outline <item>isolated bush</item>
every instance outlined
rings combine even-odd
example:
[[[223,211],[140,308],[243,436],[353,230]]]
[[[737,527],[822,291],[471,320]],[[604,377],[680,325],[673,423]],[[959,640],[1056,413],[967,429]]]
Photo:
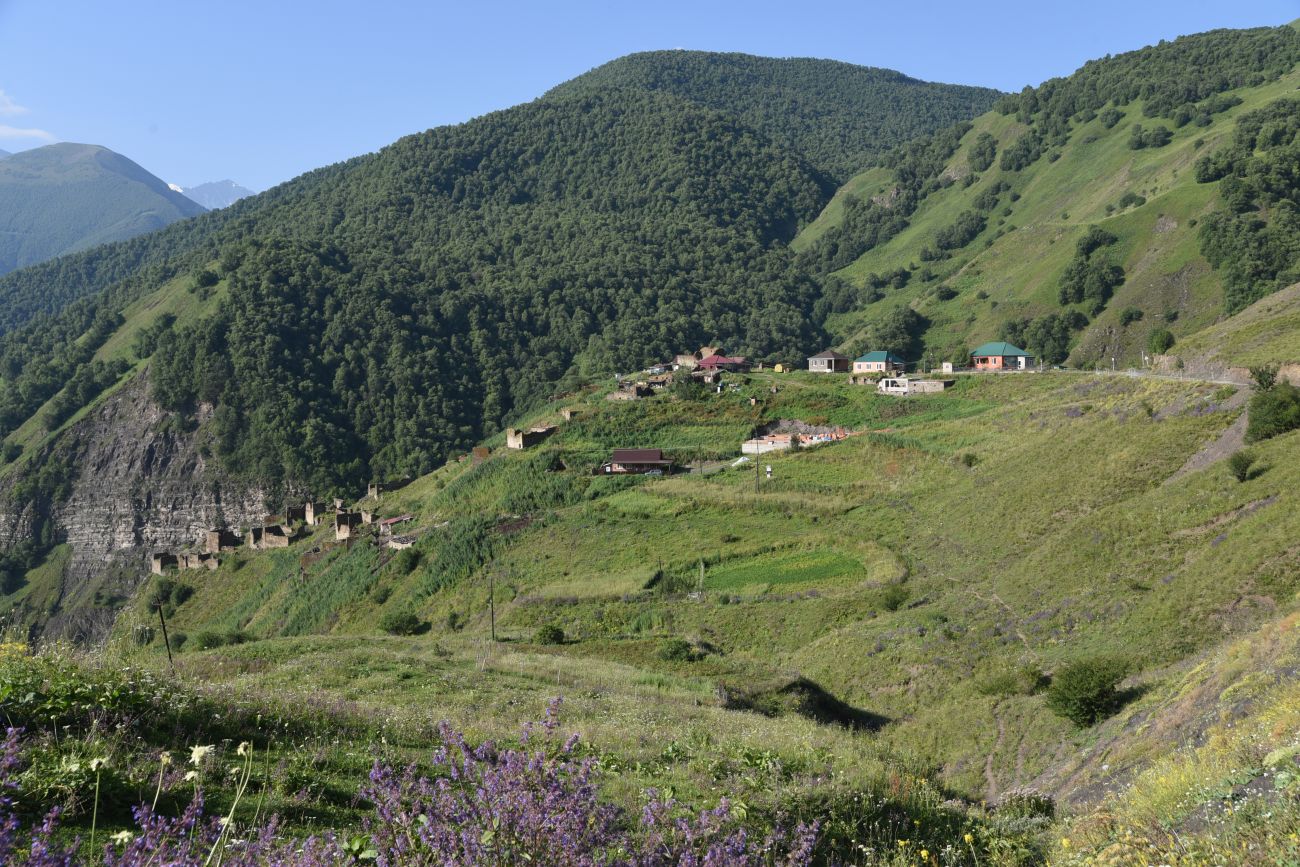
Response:
[[[1267,364],[1256,366],[1251,366],[1248,371],[1258,391],[1267,391],[1275,386],[1280,368],[1278,364]]]
[[[678,662],[683,661],[692,661],[694,657],[694,651],[690,642],[680,638],[673,638],[660,647],[658,654],[661,660]]]
[[[195,635],[192,644],[192,649],[199,651],[213,649],[224,645],[227,643],[224,635],[216,632],[208,631],[203,631]]]
[[[1114,657],[1097,657],[1077,661],[1068,665],[1054,675],[1047,693],[1047,706],[1058,715],[1069,720],[1081,728],[1090,726],[1114,714],[1122,704],[1122,696],[1117,687],[1129,671],[1128,662]]]
[[[566,637],[564,630],[556,624],[544,624],[537,629],[534,635],[534,642],[538,644],[549,645],[560,645],[565,643]]]
[[[420,618],[414,613],[408,610],[388,611],[381,619],[380,626],[386,632],[393,635],[412,635],[419,631],[422,625]]]
[[[407,548],[400,551],[394,559],[394,566],[398,573],[403,575],[408,574],[415,569],[420,562],[422,555],[420,551],[414,548]]]
[[[1246,442],[1257,442],[1300,428],[1300,389],[1288,383],[1280,383],[1265,391],[1258,392],[1251,398],[1248,409],[1248,423],[1246,437]]]
[[[897,611],[907,600],[910,594],[906,587],[900,584],[891,584],[884,589],[881,596],[881,605],[888,611]]]
[[[1120,314],[1120,322],[1121,326],[1127,326],[1132,323],[1142,320],[1144,316],[1143,310],[1133,307],[1126,307]]]
[[[1255,458],[1252,454],[1246,451],[1238,451],[1229,457],[1227,464],[1231,475],[1240,483],[1249,479],[1251,469],[1254,464]]]
[[[1153,354],[1165,354],[1172,348],[1175,342],[1174,337],[1170,331],[1161,327],[1152,331],[1148,340],[1148,349]]]

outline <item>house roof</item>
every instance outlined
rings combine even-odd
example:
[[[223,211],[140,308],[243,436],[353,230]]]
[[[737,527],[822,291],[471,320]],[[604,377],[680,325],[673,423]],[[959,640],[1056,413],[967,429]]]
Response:
[[[716,366],[728,364],[744,364],[747,360],[743,357],[729,357],[717,354],[713,354],[699,361],[697,366],[704,367]]]
[[[856,359],[857,362],[889,362],[897,364],[903,364],[904,362],[902,358],[888,351],[871,351]]]
[[[390,526],[412,520],[414,516],[410,514],[405,514],[400,516],[384,519],[378,522],[382,526]]]
[[[822,359],[845,360],[849,360],[848,357],[832,350],[826,350],[818,354],[810,357],[810,359]]]
[[[662,457],[662,449],[614,449],[611,462],[616,463],[670,463]]]
[[[989,342],[982,345],[971,352],[971,356],[981,356],[1030,357],[1029,353],[1005,341]]]

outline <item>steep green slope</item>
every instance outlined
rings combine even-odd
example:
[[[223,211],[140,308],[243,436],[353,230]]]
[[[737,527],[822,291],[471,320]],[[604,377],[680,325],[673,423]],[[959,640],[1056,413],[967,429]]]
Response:
[[[793,264],[782,244],[819,211],[830,191],[804,160],[726,116],[665,95],[622,92],[549,99],[401,141],[376,155],[327,169],[179,228],[17,276],[8,287],[24,299],[71,267],[128,276],[116,285],[7,336],[1,353],[10,383],[0,414],[6,432],[22,425],[118,328],[137,328],[117,314],[165,281],[179,276],[198,294],[222,279],[230,299],[206,320],[173,328],[157,345],[151,380],[164,407],[186,414],[200,403],[217,406],[207,433],[229,471],[272,483],[283,478],[323,491],[371,477],[427,471],[448,452],[496,431],[508,411],[546,396],[586,368],[608,373],[618,363],[644,363],[678,349],[720,339],[737,354],[787,356],[821,340],[818,322],[807,319],[819,288]]]
[[[923,82],[891,70],[806,58],[774,59],[743,54],[675,50],[638,53],[614,60],[552,90],[549,95],[587,93],[618,87],[669,93],[738,117],[747,125],[803,153],[813,165],[842,181],[895,145],[977,115],[991,107],[1001,94],[989,88]]]
[[[1300,365],[1300,283],[1262,299],[1234,316],[1201,331],[1178,343],[1171,353],[1186,365],[1208,363],[1239,367],[1273,364],[1292,366]]]
[[[0,170],[0,274],[80,250],[154,231],[175,221],[205,212],[205,208],[168,188],[166,184],[130,160],[101,147],[62,142],[26,151],[3,160]]]
[[[945,394],[902,402],[812,375],[755,375],[739,392],[693,402],[659,398],[633,405],[593,400],[538,451],[496,453],[484,464],[456,463],[383,498],[382,514],[414,513],[418,557],[357,544],[348,549],[319,534],[287,551],[240,555],[216,573],[179,578],[196,589],[171,620],[184,633],[245,631],[257,637],[335,635],[372,635],[387,616],[411,611],[432,628],[432,642],[470,654],[491,630],[486,593],[496,584],[495,628],[510,649],[480,688],[505,700],[514,667],[579,691],[604,690],[619,696],[651,681],[796,720],[817,704],[791,698],[809,684],[849,707],[825,718],[885,725],[870,741],[938,763],[944,784],[976,800],[1032,784],[1090,739],[1048,710],[1037,681],[1071,661],[1118,653],[1130,660],[1140,683],[1157,683],[1163,670],[1290,605],[1300,582],[1293,557],[1298,437],[1294,433],[1258,447],[1264,472],[1240,485],[1219,465],[1173,478],[1188,459],[1219,438],[1241,412],[1231,390],[1205,384],[1069,374],[964,380]],[[616,445],[658,445],[683,459],[730,457],[755,422],[781,417],[880,431],[797,454],[764,456],[775,472],[756,491],[752,465],[657,481],[593,478],[588,472]],[[538,629],[553,623],[568,637],[560,648],[532,644]],[[290,652],[258,677],[291,677],[302,663]],[[401,683],[375,683],[377,702],[407,702]],[[312,658],[328,669],[331,639],[312,643]],[[674,657],[679,639],[693,648]]]
[[[1297,85],[1300,40],[1293,28],[1211,32],[1088,64],[1073,76],[1027,90],[978,120],[924,172],[874,169],[853,180],[793,244],[818,270],[833,270],[850,284],[836,308],[846,313],[831,325],[851,349],[890,339],[901,308],[910,309],[914,342],[933,360],[963,360],[970,347],[997,336],[1024,342],[1049,361],[1141,363],[1154,330],[1167,329],[1180,339],[1293,280],[1297,260],[1285,168],[1292,159],[1296,131],[1278,120],[1293,115],[1288,98]],[[1075,244],[1096,225],[1114,238],[1086,257],[1079,254]],[[1111,265],[1123,269],[1122,281],[1097,281]],[[1080,278],[1077,289],[1062,290],[1070,267]],[[1218,190],[1227,184],[1235,190],[1226,200]]]

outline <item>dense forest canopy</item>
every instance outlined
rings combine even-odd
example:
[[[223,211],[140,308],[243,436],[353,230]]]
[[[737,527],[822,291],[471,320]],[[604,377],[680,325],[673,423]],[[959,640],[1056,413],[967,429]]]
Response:
[[[666,94],[619,90],[542,100],[465,124],[405,138],[378,154],[314,174],[259,201],[249,200],[182,230],[190,251],[171,262],[152,258],[155,275],[194,273],[196,292],[208,262],[225,282],[229,297],[215,316],[150,337],[154,389],[162,404],[185,414],[201,402],[215,404],[211,443],[230,469],[270,480],[289,478],[326,490],[376,475],[425,472],[448,454],[494,432],[513,408],[549,396],[580,361],[597,353],[602,369],[629,368],[717,339],[739,355],[789,357],[827,339],[810,315],[820,291],[782,244],[821,210],[833,187],[800,156],[732,118]],[[45,387],[80,371],[97,341],[76,338],[151,284],[133,278],[66,308],[61,314],[8,335],[0,348],[11,397],[45,398]],[[100,252],[108,260],[151,262],[150,252],[127,244]],[[40,404],[11,408],[9,426]]]
[[[922,82],[892,70],[807,58],[774,59],[743,54],[676,50],[639,53],[617,59],[554,89],[550,95],[585,93],[619,86],[669,93],[737,116],[743,123],[803,153],[813,165],[842,182],[895,146],[976,116],[991,108],[1002,93],[988,88]]]

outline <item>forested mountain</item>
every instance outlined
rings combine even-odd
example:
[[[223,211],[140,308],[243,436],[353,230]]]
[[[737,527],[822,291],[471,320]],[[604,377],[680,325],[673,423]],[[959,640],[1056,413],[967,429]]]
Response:
[[[896,145],[972,117],[990,108],[1002,94],[989,88],[923,82],[892,70],[807,58],[777,59],[734,53],[675,50],[638,53],[615,60],[551,90],[552,95],[584,93],[618,87],[667,92],[738,117],[745,124],[802,152],[813,165],[842,181]]]
[[[11,152],[6,151],[0,148],[0,159],[3,159],[7,157],[12,155]]]
[[[0,274],[65,254],[153,231],[177,220],[204,212],[203,207],[179,194],[131,160],[100,146],[58,143],[7,156],[0,167]]]
[[[999,337],[1024,346],[1050,363],[1137,363],[1300,278],[1296,203],[1300,195],[1294,176],[1300,31],[1292,26],[1205,32],[1088,63],[1073,74],[1008,97],[974,123],[918,141],[852,180],[795,243],[809,269],[834,276],[828,303],[839,315],[830,326],[851,348],[888,346],[913,358],[964,360],[971,346]]]
[[[253,191],[231,180],[227,179],[219,181],[203,183],[192,187],[186,187],[181,190],[184,195],[207,209],[212,210],[227,207],[239,200],[255,194]]]
[[[253,199],[150,236],[13,275],[3,286],[15,310],[40,310],[62,284],[80,295],[111,287],[8,335],[2,351],[10,383],[0,415],[6,433],[20,424],[114,332],[118,310],[179,273],[196,293],[228,292],[217,314],[157,336],[151,376],[160,402],[184,415],[200,404],[214,403],[213,447],[233,471],[272,481],[289,477],[323,490],[376,475],[425,472],[448,453],[494,431],[513,408],[551,394],[577,364],[605,372],[659,358],[678,348],[720,339],[737,354],[787,357],[825,339],[809,316],[819,288],[798,270],[782,244],[819,211],[832,190],[825,178],[794,153],[728,116],[666,94],[618,90],[546,99],[460,125],[409,137],[378,153],[313,173]]]

